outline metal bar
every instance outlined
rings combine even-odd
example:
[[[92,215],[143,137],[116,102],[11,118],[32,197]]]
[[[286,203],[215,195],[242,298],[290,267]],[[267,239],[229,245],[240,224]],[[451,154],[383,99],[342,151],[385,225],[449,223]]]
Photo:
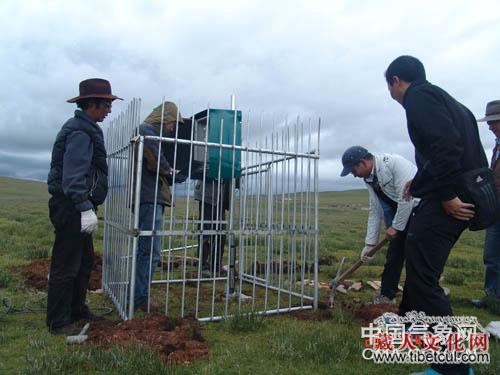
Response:
[[[289,313],[297,311],[306,310],[312,309],[314,307],[310,306],[305,306],[301,307],[295,307],[278,309],[265,311],[261,311],[253,312],[253,314],[262,315],[271,315],[283,313]],[[232,317],[235,315],[221,315],[223,316],[218,316],[206,318],[198,318],[198,321],[202,322],[219,321],[227,319]]]
[[[299,154],[291,152],[278,152],[275,150],[263,148],[249,148],[246,146],[242,146],[227,144],[222,144],[222,149],[228,149],[238,151],[247,151],[259,153],[264,154],[275,154],[287,156],[292,156],[292,158],[301,157],[307,158],[309,155],[309,153],[299,153]],[[174,138],[154,136],[143,136],[147,140],[160,140],[161,142],[174,143],[175,139]],[[218,143],[198,141],[193,140],[193,145],[198,146],[219,147]],[[190,144],[190,141],[182,139],[178,139],[178,144]],[[317,151],[311,151],[313,158],[318,159]]]
[[[137,176],[135,189],[134,224],[134,230],[139,230],[139,213],[140,199],[141,189],[142,167],[144,147],[144,138],[140,136],[139,141],[137,157]],[[129,309],[128,318],[133,320],[134,312],[134,303],[135,281],[135,276],[137,264],[136,260],[137,256],[138,241],[138,237],[134,236],[132,247],[133,250],[132,257],[131,278],[129,296]]]
[[[275,287],[276,286],[268,285],[266,287],[266,279],[259,278],[255,278],[251,275],[243,274],[245,275],[241,275],[244,281],[251,282],[263,287],[266,288],[277,291],[279,291],[282,293],[287,294],[291,296],[307,299],[313,301],[314,297],[309,296],[300,294],[301,293],[294,292],[287,289]]]
[[[191,278],[169,279],[160,279],[154,280],[153,279],[152,284],[168,284],[172,283],[195,282],[199,282],[197,281],[204,282],[221,281],[225,281],[227,277],[197,277],[195,278]]]
[[[163,135],[164,116],[165,104],[165,99],[163,96],[162,100],[162,104],[160,126],[160,135],[158,141],[158,149],[155,184],[153,208],[152,229],[151,241],[149,259],[148,287],[147,306],[147,312],[150,313],[151,297],[151,285],[150,280],[152,280],[154,270],[152,266],[153,260],[154,247],[156,232],[157,231],[156,224],[156,220],[158,201],[158,191],[160,179],[160,169],[162,149],[162,144],[161,139]],[[162,219],[162,230],[164,224]],[[141,209],[136,207],[139,211]]]
[[[160,252],[165,253],[167,253],[175,251],[184,250],[188,249],[189,248],[194,248],[199,246],[197,245],[189,245],[187,246],[182,246],[173,248],[165,249],[164,249]]]
[[[204,153],[203,174],[202,180],[201,207],[201,214],[200,212],[201,220],[201,224],[200,224],[202,231],[199,237],[200,244],[199,249],[198,275],[199,279],[201,277],[204,246],[203,247],[204,235],[204,214],[205,206],[204,202],[205,198],[205,189],[206,179],[207,165],[208,143],[208,139],[210,119],[210,111],[208,108],[207,113],[207,125],[205,131]],[[199,306],[199,302],[200,282],[198,282],[196,292],[195,314],[195,318],[198,318]]]
[[[186,280],[186,273],[187,241],[189,222],[189,207],[191,190],[189,187],[187,194],[186,202],[185,221],[185,227],[184,225],[185,232],[183,236],[184,240],[184,245],[185,249],[184,254],[184,258],[182,272],[182,277]],[[189,158],[188,173],[188,185],[190,188],[191,184],[192,160],[193,158],[193,145],[191,141],[190,146]],[[186,281],[182,282],[181,303],[181,317],[184,317],[185,299]],[[191,121],[191,129],[190,140],[193,141],[194,131],[194,115]]]
[[[314,279],[315,283],[314,294],[314,309],[317,310],[318,306],[318,293],[319,271],[318,265],[319,251],[319,238],[318,234],[319,228],[319,195],[318,197],[319,189],[319,172],[318,159],[315,159],[314,164],[314,182],[315,186],[314,191],[315,199],[314,197],[315,213],[315,227],[316,233],[314,236]],[[320,140],[321,119],[318,119],[318,131],[317,144],[318,156],[319,158]]]

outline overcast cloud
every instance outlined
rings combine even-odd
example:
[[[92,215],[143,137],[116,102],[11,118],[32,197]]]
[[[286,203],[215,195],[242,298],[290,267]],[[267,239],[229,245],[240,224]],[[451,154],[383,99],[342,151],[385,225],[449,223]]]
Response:
[[[0,131],[0,175],[45,180],[50,162],[50,152],[56,133],[76,107],[64,101],[78,94],[78,83],[85,78],[100,77],[110,80],[115,94],[125,98],[124,102],[114,102],[111,118],[120,112],[133,97],[141,97],[143,117],[165,97],[179,103],[185,117],[208,106],[227,107],[230,95],[235,93],[239,109],[284,115],[322,118],[320,180],[321,190],[336,190],[363,186],[351,176],[340,179],[342,151],[350,145],[360,144],[375,152],[398,153],[413,161],[413,148],[408,139],[403,108],[388,96],[383,74],[388,64],[398,55],[411,54],[423,61],[430,81],[442,87],[464,104],[478,117],[483,115],[486,101],[500,98],[500,4],[496,1],[337,1],[39,1],[1,0],[0,5]],[[480,125],[480,134],[488,156],[495,139],[485,125]]]

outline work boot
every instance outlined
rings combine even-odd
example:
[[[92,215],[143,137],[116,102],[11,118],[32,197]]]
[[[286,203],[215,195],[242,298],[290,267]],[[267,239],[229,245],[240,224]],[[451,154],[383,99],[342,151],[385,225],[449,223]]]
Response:
[[[105,319],[102,316],[94,314],[88,307],[88,306],[84,305],[80,310],[80,312],[72,316],[72,321],[75,322],[82,319],[90,321],[100,321]]]
[[[81,328],[76,327],[71,324],[67,324],[62,326],[49,328],[49,332],[54,335],[59,335],[72,336],[80,334]]]
[[[484,299],[474,299],[470,301],[473,306],[480,309],[486,308],[488,305],[487,301],[483,298]]]
[[[200,277],[203,278],[211,278],[212,276],[212,272],[211,274],[210,267],[207,265],[202,265],[201,273]]]
[[[395,299],[390,299],[383,295],[379,294],[375,296],[375,297],[373,300],[373,304],[388,304],[392,305],[396,304]]]
[[[226,267],[222,266],[219,266],[215,267],[215,272],[211,275],[214,277],[226,277],[227,275],[227,271]]]

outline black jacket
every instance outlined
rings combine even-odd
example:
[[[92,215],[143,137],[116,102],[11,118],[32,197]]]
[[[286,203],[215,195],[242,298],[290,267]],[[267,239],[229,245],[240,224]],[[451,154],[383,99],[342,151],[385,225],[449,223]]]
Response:
[[[48,192],[53,195],[65,195],[71,200],[77,210],[81,212],[91,209],[103,203],[106,197],[108,189],[108,169],[102,129],[82,111],[77,110],[74,117],[68,120],[62,127],[57,136],[53,147],[51,165],[48,177]]]
[[[415,147],[415,157],[418,169],[411,186],[412,196],[423,198],[434,198],[443,201],[452,199],[457,196],[457,178],[466,171],[487,166],[487,160],[480,140],[475,117],[466,107],[457,101],[442,89],[425,81],[416,81],[411,83],[405,94],[403,103],[406,113],[408,130],[411,140]]]

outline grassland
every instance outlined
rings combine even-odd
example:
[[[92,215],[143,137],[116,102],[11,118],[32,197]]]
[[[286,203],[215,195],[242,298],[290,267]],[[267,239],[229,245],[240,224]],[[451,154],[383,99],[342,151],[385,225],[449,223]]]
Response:
[[[45,184],[0,177],[0,299],[7,299],[16,307],[29,307],[39,312],[9,314],[4,304],[0,308],[0,374],[233,374],[408,374],[425,366],[395,365],[376,365],[361,358],[360,324],[346,310],[334,309],[333,319],[319,322],[302,321],[286,315],[247,322],[230,321],[225,323],[204,324],[203,333],[210,345],[211,351],[209,358],[190,365],[166,367],[156,354],[144,347],[103,349],[85,345],[74,347],[65,346],[64,338],[51,336],[46,330],[44,320],[45,295],[27,287],[14,267],[30,263],[32,259],[48,257],[54,237],[47,213],[48,196]],[[346,256],[348,264],[355,261],[363,244],[366,216],[367,194],[363,191],[320,193],[321,255]],[[469,299],[481,296],[483,280],[482,249],[484,232],[465,232],[453,251],[443,276],[443,285],[450,288],[452,304],[456,315],[475,315],[483,325],[493,320],[499,320],[498,314],[492,311],[475,309],[470,306]],[[491,341],[492,363],[488,366],[474,366],[476,374],[500,374],[500,345]],[[360,269],[354,279],[379,279],[383,264],[383,256],[379,255],[374,264]],[[345,301],[355,298],[369,302],[374,291],[366,289],[337,297]],[[102,295],[90,294],[90,302],[93,309],[112,305]],[[335,265],[321,267],[320,279],[327,282],[334,274]],[[98,251],[102,246],[102,227],[94,238]]]

